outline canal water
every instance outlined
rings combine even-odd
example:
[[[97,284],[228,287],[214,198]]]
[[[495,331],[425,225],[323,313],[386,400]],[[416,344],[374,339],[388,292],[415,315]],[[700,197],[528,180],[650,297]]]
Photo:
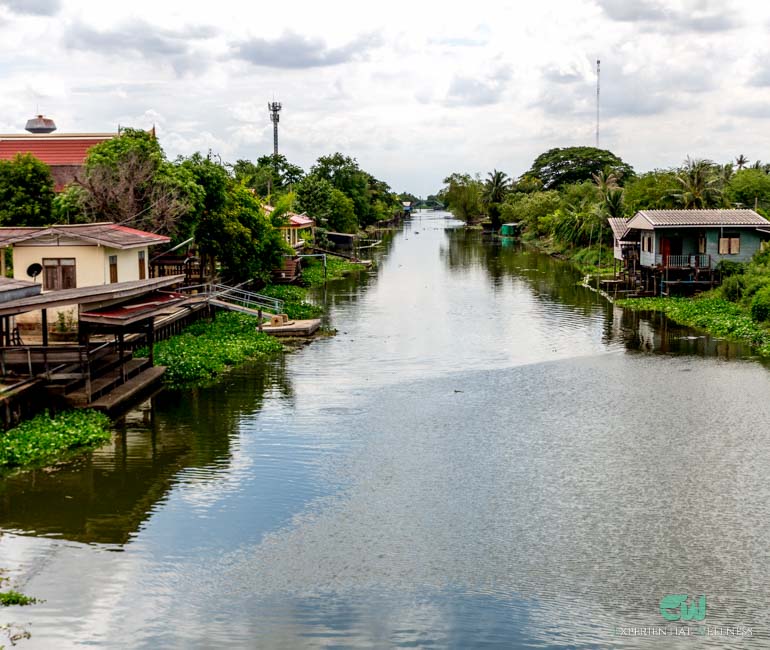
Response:
[[[11,622],[32,635],[19,648],[435,648],[760,647],[770,646],[770,372],[745,349],[669,324],[664,319],[625,313],[583,287],[569,265],[505,240],[485,240],[442,213],[420,213],[373,252],[377,269],[317,292],[338,332],[271,363],[241,366],[212,388],[162,393],[125,416],[111,445],[52,469],[16,474],[0,480],[0,567],[13,585],[44,602],[0,610],[0,623]],[[705,619],[671,622],[661,615],[660,602],[668,594],[706,596]]]

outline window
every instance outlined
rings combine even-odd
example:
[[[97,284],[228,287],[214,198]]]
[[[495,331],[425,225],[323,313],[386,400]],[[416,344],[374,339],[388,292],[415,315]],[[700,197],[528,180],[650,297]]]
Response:
[[[700,233],[698,240],[698,254],[706,254],[706,237],[705,233]]]
[[[644,235],[642,239],[642,250],[645,252],[652,252],[652,235]]]
[[[724,233],[719,239],[719,255],[736,254],[740,253],[740,237],[739,233]]]
[[[118,270],[117,255],[110,255],[109,258],[109,263],[110,283],[118,283]]]
[[[142,280],[146,279],[145,251],[141,249],[138,253],[138,261],[139,275],[139,279]]]
[[[56,290],[76,288],[76,267],[74,258],[43,258],[43,288],[46,290]]]

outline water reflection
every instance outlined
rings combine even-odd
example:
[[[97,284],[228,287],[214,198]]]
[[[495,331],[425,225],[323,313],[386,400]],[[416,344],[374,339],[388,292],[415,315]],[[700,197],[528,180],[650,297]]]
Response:
[[[161,505],[174,482],[180,480],[180,471],[195,472],[200,481],[209,473],[216,477],[226,472],[232,460],[231,445],[240,420],[258,411],[268,390],[290,399],[292,393],[284,358],[267,364],[247,364],[218,385],[186,391],[166,391],[141,405],[116,424],[116,434],[111,443],[77,459],[49,468],[12,474],[0,482],[0,523],[5,531],[62,538],[80,542],[122,545],[135,535],[145,520]]]

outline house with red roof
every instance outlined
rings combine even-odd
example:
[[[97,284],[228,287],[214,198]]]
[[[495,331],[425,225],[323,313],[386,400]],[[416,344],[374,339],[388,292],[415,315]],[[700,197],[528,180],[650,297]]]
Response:
[[[0,227],[0,261],[4,267],[3,248],[12,247],[13,255],[13,277],[17,280],[33,281],[40,284],[43,292],[149,279],[149,251],[151,247],[170,243],[169,237],[139,230],[109,222],[41,227]],[[39,312],[29,319],[33,322],[40,323]],[[5,276],[5,269],[0,267],[0,276]]]
[[[0,134],[0,160],[11,160],[18,154],[30,154],[50,167],[57,192],[61,191],[74,180],[82,169],[89,149],[98,144],[116,137],[119,133],[75,133],[67,134],[53,133],[56,127],[52,119],[40,115],[27,122],[27,133],[13,134]]]
[[[315,226],[315,221],[304,213],[302,214],[297,214],[293,212],[286,212],[284,215],[284,221],[279,230],[289,245],[295,249],[300,249],[304,246],[305,242],[301,237],[301,231],[308,231],[312,236]],[[264,205],[263,207],[269,217],[274,212],[275,208],[270,205]]]

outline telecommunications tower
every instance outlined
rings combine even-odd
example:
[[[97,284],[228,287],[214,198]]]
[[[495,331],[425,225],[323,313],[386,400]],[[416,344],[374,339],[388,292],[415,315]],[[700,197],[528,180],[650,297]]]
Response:
[[[274,155],[278,155],[278,133],[279,113],[282,108],[281,102],[268,102],[268,107],[270,115],[270,118],[273,124],[274,146]]]
[[[600,126],[600,61],[601,60],[597,59],[596,64],[596,148],[599,148]]]

